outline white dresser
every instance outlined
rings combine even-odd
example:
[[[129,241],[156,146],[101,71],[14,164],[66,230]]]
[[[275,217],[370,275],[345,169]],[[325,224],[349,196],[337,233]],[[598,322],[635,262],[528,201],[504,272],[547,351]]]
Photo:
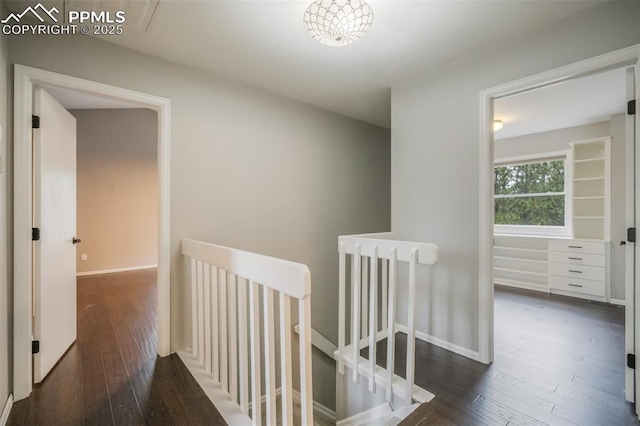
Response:
[[[556,290],[560,293],[568,292],[572,295],[605,301],[609,301],[608,274],[608,246],[606,241],[569,239],[551,239],[548,243],[548,261],[549,287],[551,291]]]

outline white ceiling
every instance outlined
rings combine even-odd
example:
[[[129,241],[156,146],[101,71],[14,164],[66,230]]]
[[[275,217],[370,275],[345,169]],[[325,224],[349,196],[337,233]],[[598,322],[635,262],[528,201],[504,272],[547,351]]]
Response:
[[[503,129],[495,133],[496,140],[589,124],[610,120],[611,115],[626,112],[626,78],[624,68],[606,72],[584,77],[505,98],[496,100],[494,104],[494,118],[502,120],[504,124]]]
[[[74,109],[119,109],[140,108],[140,105],[133,103],[85,93],[58,88],[48,87],[44,89],[51,94],[64,108],[73,110]]]
[[[126,10],[134,24],[147,20],[148,12],[154,14],[145,33],[127,28],[122,36],[101,36],[105,40],[178,63],[243,82],[261,89],[385,127],[390,127],[390,87],[396,83],[499,44],[517,39],[600,3],[602,0],[565,1],[561,0],[368,0],[374,11],[374,22],[363,38],[352,45],[336,48],[321,45],[307,34],[302,21],[303,15],[311,0],[278,1],[274,0],[160,0],[155,10],[151,7]],[[134,3],[129,0],[82,0],[84,9],[109,10],[116,5]],[[80,4],[80,0],[40,0],[43,4],[68,8]],[[10,10],[19,11],[37,0],[8,0]],[[154,3],[156,0],[138,0],[136,3]]]
[[[307,34],[302,22],[303,13],[312,0],[284,1],[208,1],[160,0],[146,34],[127,30],[123,36],[102,36],[105,40],[172,61],[237,80],[265,90],[385,127],[390,127],[390,87],[395,83],[472,54],[485,47],[519,37],[595,5],[599,1],[497,1],[369,0],[376,16],[369,32],[359,41],[347,47],[333,48],[319,44]]]

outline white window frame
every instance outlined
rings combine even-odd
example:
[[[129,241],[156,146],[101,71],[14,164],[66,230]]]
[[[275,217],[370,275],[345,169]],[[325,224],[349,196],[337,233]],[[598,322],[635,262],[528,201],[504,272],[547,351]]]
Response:
[[[567,150],[504,158],[495,159],[493,168],[513,165],[535,163],[550,161],[564,160],[564,175],[565,179],[564,186],[565,208],[565,226],[555,226],[515,225],[494,224],[494,234],[499,235],[517,235],[547,237],[565,237],[570,238],[572,235],[572,174],[572,154],[570,149]],[[548,194],[524,194],[521,196],[542,196]],[[494,208],[495,208],[495,198],[507,198],[497,196],[494,192]]]

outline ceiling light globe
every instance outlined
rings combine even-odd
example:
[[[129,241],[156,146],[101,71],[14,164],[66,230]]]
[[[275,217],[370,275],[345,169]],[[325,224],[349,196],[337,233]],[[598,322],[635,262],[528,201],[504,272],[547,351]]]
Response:
[[[306,28],[312,37],[322,43],[331,46],[344,46],[352,43],[360,38],[367,30],[373,21],[373,11],[369,5],[363,0],[316,0],[306,9],[303,20]]]

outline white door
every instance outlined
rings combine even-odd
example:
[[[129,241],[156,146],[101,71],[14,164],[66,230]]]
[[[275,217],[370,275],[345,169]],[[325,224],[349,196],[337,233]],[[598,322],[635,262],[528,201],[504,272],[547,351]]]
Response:
[[[34,339],[39,341],[40,352],[34,355],[34,383],[40,383],[76,339],[76,251],[75,247],[76,219],[76,119],[42,88],[34,88],[34,114],[40,117],[40,128],[34,130],[34,211],[33,226],[40,229],[40,240],[33,243],[34,251]]]

